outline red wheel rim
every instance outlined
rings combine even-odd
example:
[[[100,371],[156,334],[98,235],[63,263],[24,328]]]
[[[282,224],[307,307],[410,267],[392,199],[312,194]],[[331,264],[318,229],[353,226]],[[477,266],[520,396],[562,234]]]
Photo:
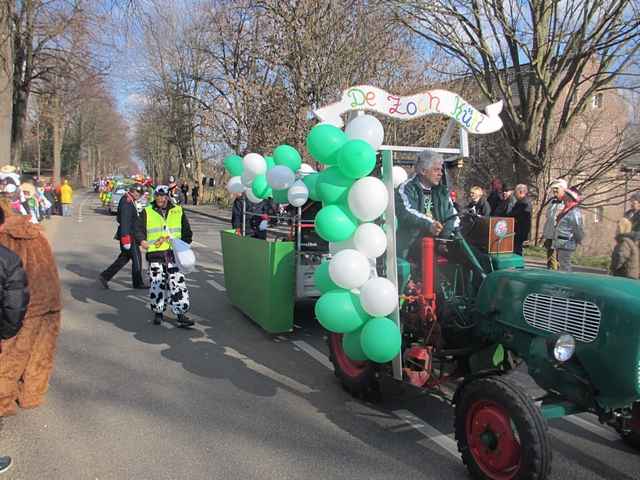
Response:
[[[360,376],[366,368],[368,362],[361,362],[355,361],[349,358],[344,351],[342,345],[342,334],[330,333],[330,342],[331,342],[335,360],[342,372],[346,375],[353,378]]]
[[[521,446],[519,440],[513,430],[510,417],[503,407],[492,401],[478,401],[473,404],[466,415],[466,430],[468,447],[477,464],[484,474],[494,480],[511,480],[517,475],[521,464]]]

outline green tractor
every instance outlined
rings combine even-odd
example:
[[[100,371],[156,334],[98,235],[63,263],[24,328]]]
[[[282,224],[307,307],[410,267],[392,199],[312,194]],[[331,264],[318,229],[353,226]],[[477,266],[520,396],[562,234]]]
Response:
[[[513,219],[463,217],[460,228],[449,238],[424,238],[422,242],[422,265],[411,265],[395,257],[395,236],[388,233],[389,244],[385,263],[378,265],[379,272],[398,279],[400,306],[394,315],[401,328],[403,341],[400,355],[388,364],[352,361],[344,352],[340,334],[329,334],[330,355],[337,375],[347,390],[359,395],[377,391],[382,374],[424,389],[436,389],[444,382],[457,386],[452,401],[455,406],[455,436],[463,461],[474,478],[491,480],[524,479],[544,479],[549,475],[552,455],[547,432],[547,419],[584,412],[596,414],[601,422],[614,428],[629,445],[640,449],[640,285],[636,280],[577,273],[565,273],[525,267],[523,257],[513,254]],[[527,369],[529,375],[546,393],[538,398],[531,398],[508,374],[520,366]],[[393,183],[390,178],[393,162],[393,151],[382,151],[382,175],[393,199]],[[397,230],[392,200],[385,216],[387,233]]]

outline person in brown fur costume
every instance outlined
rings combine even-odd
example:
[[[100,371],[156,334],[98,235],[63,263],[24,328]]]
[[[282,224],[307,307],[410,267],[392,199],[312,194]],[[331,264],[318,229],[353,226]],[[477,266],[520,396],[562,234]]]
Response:
[[[53,367],[57,339],[60,328],[61,299],[59,277],[56,263],[49,243],[40,227],[30,223],[30,217],[15,215],[7,202],[2,198],[0,205],[6,216],[4,228],[0,232],[0,244],[16,253],[21,259],[27,275],[31,297],[21,331],[15,337],[2,342],[2,351],[0,355],[0,416],[16,414],[16,402],[23,408],[33,408],[41,405],[44,401]]]

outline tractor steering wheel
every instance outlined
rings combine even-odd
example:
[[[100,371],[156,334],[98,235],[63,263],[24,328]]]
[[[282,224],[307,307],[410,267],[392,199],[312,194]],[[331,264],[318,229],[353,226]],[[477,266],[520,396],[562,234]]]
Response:
[[[459,226],[456,230],[451,233],[452,237],[456,233],[464,234],[472,231],[479,217],[478,216],[468,212],[457,212],[445,219],[441,222],[444,226],[449,222],[457,218],[461,221]],[[462,219],[471,219],[468,228],[465,228],[465,232],[462,231],[462,226],[463,224]]]

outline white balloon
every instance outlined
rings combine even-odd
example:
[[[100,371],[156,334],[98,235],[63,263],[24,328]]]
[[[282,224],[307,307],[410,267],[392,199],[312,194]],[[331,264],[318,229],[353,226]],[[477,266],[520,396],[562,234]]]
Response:
[[[356,250],[348,249],[339,252],[329,261],[329,273],[330,277],[334,283],[341,287],[349,290],[361,287],[368,280],[370,272],[370,267],[368,259],[361,253]]]
[[[251,173],[246,171],[244,171],[241,176],[241,182],[246,188],[250,188],[256,176]]]
[[[366,141],[377,151],[383,143],[384,137],[384,129],[380,121],[375,117],[371,115],[360,115],[351,120],[347,125],[345,129],[345,133],[349,139],[360,139]]]
[[[299,173],[306,174],[315,173],[316,171],[312,166],[306,163],[302,163],[298,171]]]
[[[343,250],[350,249],[357,250],[354,243],[354,237],[352,236],[346,240],[339,242],[329,242],[329,252],[334,255]]]
[[[352,213],[360,220],[364,222],[369,222],[374,220],[380,216],[385,210],[388,204],[388,192],[383,182],[377,178],[369,176],[360,179],[355,182],[349,191],[348,198],[349,207]]]
[[[241,193],[243,192],[245,187],[244,186],[241,180],[241,176],[233,176],[235,177],[231,177],[227,183],[227,188],[229,192],[234,193]]]
[[[251,188],[249,188],[245,190],[245,193],[249,201],[255,204],[259,203],[263,200],[255,196]]]
[[[243,159],[243,164],[244,172],[246,172],[254,177],[256,176],[265,174],[267,170],[267,164],[265,159],[260,155],[256,153],[250,153],[245,155]]]
[[[305,184],[300,180],[298,180],[289,188],[288,193],[288,200],[291,205],[295,207],[300,207],[304,205],[307,201],[309,196],[309,191]]]
[[[397,188],[408,179],[408,174],[405,169],[399,166],[393,166],[392,173],[393,179],[394,189]]]
[[[269,170],[266,175],[268,184],[274,189],[278,190],[282,190],[287,189],[292,186],[295,180],[295,175],[293,171],[288,167],[284,165],[277,165]]]
[[[361,288],[360,291],[360,301],[363,308],[368,314],[377,317],[384,317],[391,314],[398,307],[398,292],[394,284],[388,279],[381,277],[369,279]]]
[[[357,228],[353,238],[353,242],[357,250],[364,254],[369,258],[376,258],[380,256],[386,251],[387,245],[387,238],[385,233],[381,227],[373,223],[364,223]]]

